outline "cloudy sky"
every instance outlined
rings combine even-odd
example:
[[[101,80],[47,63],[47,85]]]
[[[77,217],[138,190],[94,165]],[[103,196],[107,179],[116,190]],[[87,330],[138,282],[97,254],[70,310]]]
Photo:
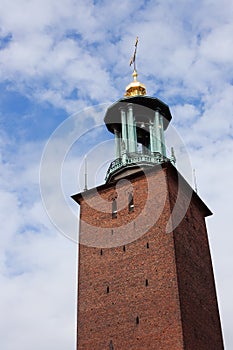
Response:
[[[126,86],[131,80],[130,57],[132,53],[136,35],[139,35],[138,62],[139,80],[145,84],[149,95],[158,97],[170,106],[173,117],[172,125],[181,136],[189,153],[192,165],[196,170],[199,194],[214,213],[207,221],[212,256],[226,349],[233,349],[232,319],[233,311],[232,293],[233,289],[232,220],[232,170],[233,70],[233,2],[229,0],[159,0],[132,1],[82,0],[20,0],[16,1],[0,0],[0,194],[0,215],[1,229],[0,252],[1,315],[0,340],[1,349],[8,350],[75,349],[76,275],[77,246],[74,242],[76,234],[76,217],[79,213],[68,196],[83,188],[83,156],[88,153],[89,186],[104,182],[103,174],[107,162],[113,157],[111,136],[103,128],[103,114],[107,105],[122,97]],[[57,142],[53,160],[47,157],[49,152],[47,147],[42,160],[43,173],[40,178],[40,164],[44,148],[56,128],[64,143]],[[66,201],[67,212],[58,223],[51,219],[54,206],[59,207],[59,190],[56,186],[61,187]],[[60,184],[56,167],[64,153],[65,144],[65,153]],[[40,190],[47,205],[47,214],[43,205]],[[52,182],[56,185],[51,189]]]

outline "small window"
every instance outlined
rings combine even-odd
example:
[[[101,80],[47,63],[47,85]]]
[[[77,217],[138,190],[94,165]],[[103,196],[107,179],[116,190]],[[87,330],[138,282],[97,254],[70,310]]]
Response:
[[[112,204],[112,218],[116,218],[117,216],[117,204],[116,199],[113,199]]]
[[[129,213],[134,211],[134,201],[132,193],[130,193],[128,197],[128,209]]]
[[[123,250],[125,253],[126,249],[125,244],[123,247]]]
[[[100,255],[103,255],[103,250],[101,248],[100,253]]]
[[[109,292],[109,286],[107,286],[107,290],[106,290],[108,294]]]
[[[148,241],[146,245],[147,249],[149,249],[149,245]]]
[[[148,286],[148,279],[146,279],[145,282],[145,286]]]
[[[137,315],[136,319],[136,323],[138,326],[139,322],[139,317]]]

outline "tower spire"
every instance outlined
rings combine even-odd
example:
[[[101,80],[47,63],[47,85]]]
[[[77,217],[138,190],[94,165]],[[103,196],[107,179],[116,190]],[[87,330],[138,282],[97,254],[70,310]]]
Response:
[[[138,35],[136,38],[134,53],[130,60],[130,67],[133,63],[134,65],[134,70],[136,73],[136,55],[137,51],[138,39]]]
[[[144,84],[140,83],[137,79],[138,73],[137,74],[136,63],[136,58],[138,42],[138,36],[136,37],[134,53],[130,60],[130,67],[133,63],[134,67],[133,74],[132,73],[133,78],[133,82],[132,82],[126,87],[126,91],[124,95],[125,97],[142,96],[146,95],[146,88]]]

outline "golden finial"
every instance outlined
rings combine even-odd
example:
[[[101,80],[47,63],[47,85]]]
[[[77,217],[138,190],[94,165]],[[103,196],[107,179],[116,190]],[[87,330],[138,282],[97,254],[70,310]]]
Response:
[[[133,78],[133,82],[132,82],[126,87],[126,91],[124,95],[125,97],[136,96],[141,95],[142,96],[146,95],[146,88],[144,84],[140,83],[137,79],[138,73],[137,75],[136,64],[136,57],[138,41],[138,37],[136,37],[136,39],[134,53],[130,60],[130,67],[133,63],[134,65]]]

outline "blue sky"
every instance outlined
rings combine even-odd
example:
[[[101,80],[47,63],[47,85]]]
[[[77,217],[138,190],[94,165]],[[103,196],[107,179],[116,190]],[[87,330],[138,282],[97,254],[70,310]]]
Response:
[[[36,349],[75,349],[75,309],[77,245],[59,233],[49,219],[44,209],[40,194],[39,171],[43,149],[56,128],[67,127],[64,139],[68,141],[88,130],[71,148],[63,165],[62,185],[69,210],[73,212],[72,223],[65,217],[61,225],[75,236],[75,216],[78,212],[68,196],[83,187],[83,154],[89,151],[89,187],[95,184],[93,178],[97,175],[97,182],[103,181],[103,171],[106,160],[110,161],[113,156],[111,137],[102,127],[105,107],[123,96],[126,85],[131,81],[131,70],[128,64],[137,34],[139,38],[137,66],[140,80],[146,85],[148,94],[159,98],[169,105],[173,116],[172,124],[184,141],[197,175],[199,194],[214,213],[207,221],[226,349],[233,349],[232,322],[233,307],[232,298],[233,282],[232,269],[233,263],[232,250],[232,176],[233,64],[233,3],[229,0],[205,0],[125,1],[121,3],[114,1],[64,0],[59,2],[54,0],[21,0],[12,2],[1,0],[0,5],[0,183],[1,200],[0,204],[1,232],[0,255],[1,313],[3,320],[0,331],[0,344],[2,349],[11,350],[16,347],[23,350]],[[53,180],[57,156],[48,168],[48,186]],[[56,193],[51,190],[51,204],[56,202]],[[58,156],[63,144],[58,144]]]

